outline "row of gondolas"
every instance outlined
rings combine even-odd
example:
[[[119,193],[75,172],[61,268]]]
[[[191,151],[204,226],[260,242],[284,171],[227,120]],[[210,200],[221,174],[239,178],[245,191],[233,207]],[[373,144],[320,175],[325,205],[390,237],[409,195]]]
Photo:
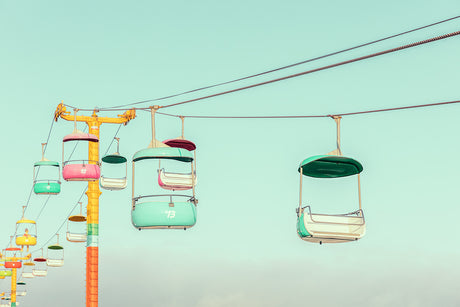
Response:
[[[182,117],[182,136],[161,142],[155,139],[154,111],[152,111],[152,140],[148,147],[135,153],[132,160],[132,225],[138,229],[186,229],[195,225],[197,200],[195,196],[196,174],[196,144],[184,138]],[[302,161],[298,169],[300,176],[300,185],[299,206],[297,210],[297,232],[300,238],[308,242],[323,243],[335,243],[356,241],[365,235],[365,222],[361,202],[360,175],[363,169],[362,165],[356,160],[342,155],[340,148],[340,117],[334,116],[337,127],[337,148],[328,154],[312,156]],[[78,131],[75,124],[74,131],[63,138],[62,178],[67,181],[98,181],[101,188],[114,191],[126,189],[127,185],[127,158],[119,154],[119,139],[115,138],[117,142],[117,152],[102,157],[101,161],[93,161],[86,159],[64,159],[66,148],[65,144],[78,142],[99,143],[99,138],[95,135]],[[304,176],[316,178],[339,178],[356,175],[358,179],[359,208],[355,211],[343,214],[320,214],[311,212],[311,207],[302,205],[302,185]],[[24,249],[37,244],[37,234],[36,221],[25,219],[23,210],[23,216],[16,224],[15,248],[11,242],[10,247],[3,250],[3,259],[11,259],[4,262],[5,270],[0,270],[0,279],[12,275],[11,268],[23,268],[21,278],[43,277],[47,275],[47,267],[61,267],[64,263],[64,248],[59,243],[58,233],[56,243],[49,245],[45,256],[43,250],[40,257],[36,257],[24,263],[20,260],[12,261]],[[61,192],[60,163],[44,158],[44,149],[46,144],[42,144],[42,159],[34,164],[33,185],[34,192],[39,195],[55,195]],[[158,161],[157,181],[160,188],[169,192],[146,194],[135,196],[136,184],[136,166],[143,161]],[[81,202],[79,213],[68,217],[66,239],[70,242],[86,242],[86,218]],[[188,172],[170,172],[161,167],[161,163],[166,160],[171,161],[191,170]],[[114,167],[116,176],[100,173],[107,167]],[[26,284],[20,280],[18,287],[17,296],[25,295],[27,291],[19,289]],[[192,192],[187,194],[177,194],[176,191],[187,191]],[[54,179],[47,170],[54,170]],[[9,297],[3,297],[3,301]]]
[[[196,207],[198,202],[195,196],[196,174],[196,144],[184,138],[182,117],[182,136],[161,142],[155,139],[154,111],[152,111],[152,140],[148,147],[135,153],[132,159],[132,225],[138,229],[186,229],[195,225],[197,216]],[[302,161],[298,169],[300,176],[300,189],[299,206],[297,210],[297,234],[305,241],[319,243],[335,243],[356,241],[365,235],[365,222],[361,202],[360,175],[363,169],[362,165],[356,160],[342,155],[340,148],[340,117],[334,116],[337,127],[337,149],[327,154],[312,156]],[[64,159],[66,144],[75,142],[98,143],[100,139],[95,135],[78,131],[75,124],[74,131],[63,138],[62,178],[67,181],[98,181],[101,188],[114,191],[126,189],[127,185],[127,158],[119,154],[119,139],[117,138],[117,152],[102,157],[101,161],[93,161],[86,159]],[[355,211],[343,214],[328,214],[312,213],[311,206],[302,206],[302,185],[304,176],[316,178],[339,178],[357,175],[358,181],[359,209]],[[60,163],[48,160],[44,156],[44,144],[42,144],[42,159],[34,164],[33,191],[40,195],[55,195],[61,192]],[[136,195],[136,168],[139,163],[156,160],[158,186],[167,193],[157,193]],[[46,275],[46,270],[40,269],[40,264],[57,267],[63,265],[64,248],[58,242],[48,246],[47,256],[38,257],[29,262],[24,263],[25,267],[34,267],[29,270],[24,270],[22,277],[27,278]],[[16,224],[16,245],[22,248],[37,245],[37,231],[35,221],[26,219],[22,217]],[[66,239],[71,242],[86,242],[86,228],[74,225],[85,225],[86,219],[80,202],[80,213],[68,217]],[[190,170],[187,172],[173,172],[165,170],[161,165],[166,160],[175,162]],[[100,173],[106,166],[115,167],[119,175],[109,176]],[[10,262],[5,263],[5,269],[22,265],[19,261],[14,264]],[[43,169],[55,169],[55,178],[51,178]],[[17,247],[10,246],[3,253],[18,252]],[[45,174],[49,177],[44,178],[41,174]],[[188,195],[181,191],[189,191]],[[176,194],[180,190],[182,194]]]

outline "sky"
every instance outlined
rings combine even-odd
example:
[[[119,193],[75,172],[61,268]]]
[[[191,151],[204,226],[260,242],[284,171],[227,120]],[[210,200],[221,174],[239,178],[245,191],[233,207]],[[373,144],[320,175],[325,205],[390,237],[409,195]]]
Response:
[[[319,245],[302,241],[295,232],[299,190],[298,164],[307,157],[328,152],[335,148],[335,122],[331,119],[185,119],[185,137],[197,143],[198,223],[190,230],[136,230],[131,223],[131,188],[116,192],[104,191],[100,199],[99,306],[262,306],[458,306],[459,246],[458,165],[454,158],[460,147],[457,141],[459,103],[444,106],[343,117],[341,129],[342,153],[363,163],[361,180],[363,207],[367,228],[365,237],[354,243]],[[32,188],[33,163],[41,158],[40,143],[45,142],[52,126],[46,158],[61,161],[63,136],[72,132],[73,123],[60,119],[52,125],[54,111],[60,102],[83,109],[111,107],[165,96],[281,67],[460,15],[460,2],[452,0],[430,1],[330,1],[323,3],[304,1],[168,1],[81,1],[73,3],[58,1],[1,1],[0,102],[3,109],[1,158],[3,162],[0,244],[6,247]],[[235,93],[169,108],[163,111],[177,115],[324,115],[458,100],[460,40],[458,36],[414,48]],[[85,245],[61,241],[65,248],[65,266],[50,269],[47,278],[29,280],[27,296],[20,299],[21,306],[85,306]],[[316,68],[460,30],[459,19],[349,52],[249,80],[157,102],[163,106]],[[43,209],[47,196],[31,196],[26,218],[37,219],[38,243],[32,252],[47,244],[79,199],[86,184],[63,182],[61,194],[51,197]],[[314,212],[343,213],[357,210],[356,179],[324,180],[304,179],[304,201]],[[150,114],[139,110],[135,119],[119,129],[120,152],[131,159],[135,152],[148,146],[151,138]],[[157,138],[161,140],[180,136],[180,119],[157,115]],[[119,126],[106,124],[101,129],[100,153],[116,151],[111,141]],[[135,182],[144,188],[153,187],[155,171]],[[0,281],[0,290],[8,290],[9,280]],[[100,112],[100,116],[117,116],[120,112]],[[66,229],[65,223],[60,232],[62,240]]]

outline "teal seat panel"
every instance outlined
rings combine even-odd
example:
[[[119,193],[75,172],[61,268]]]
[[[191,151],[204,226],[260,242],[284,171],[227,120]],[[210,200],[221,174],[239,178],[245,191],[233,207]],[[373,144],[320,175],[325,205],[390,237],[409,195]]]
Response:
[[[302,213],[300,217],[300,218],[297,219],[297,232],[299,236],[303,238],[304,237],[308,237],[312,235],[307,231],[306,227],[305,229],[304,218],[304,214]]]
[[[35,163],[34,164],[35,167],[44,166],[50,166],[59,167],[59,163],[55,161],[43,160],[45,161],[38,161]]]
[[[341,156],[327,155],[316,155],[303,160],[298,169],[298,172],[302,167],[302,174],[306,176],[318,178],[333,178],[344,177],[358,174],[362,172],[363,168],[360,162],[354,159],[346,157]]]
[[[61,186],[60,183],[54,182],[38,182],[34,184],[34,193],[37,194],[59,194],[61,190]]]
[[[196,208],[194,204],[190,202],[174,202],[172,207],[169,202],[145,202],[136,204],[135,208],[132,212],[132,223],[137,228],[151,228],[164,226],[190,227],[196,223]]]

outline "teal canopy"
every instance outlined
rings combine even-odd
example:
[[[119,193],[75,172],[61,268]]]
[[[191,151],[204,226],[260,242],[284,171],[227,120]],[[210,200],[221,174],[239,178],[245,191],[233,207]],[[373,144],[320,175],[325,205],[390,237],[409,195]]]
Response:
[[[59,163],[54,161],[37,161],[39,162],[35,162],[34,166],[52,166],[59,167]]]
[[[133,157],[133,162],[135,162],[146,159],[171,159],[180,161],[185,162],[193,162],[193,153],[185,149],[180,148],[168,147],[158,147],[156,148],[149,148],[143,149],[135,153]]]
[[[364,167],[358,161],[351,158],[341,156],[327,155],[316,155],[318,156],[313,156],[306,159],[299,166],[298,170],[300,173],[300,168],[302,168],[302,174],[306,176],[318,178],[331,178],[344,177],[361,173]]]
[[[111,155],[107,155],[102,158],[102,161],[106,163],[113,164],[119,164],[127,162],[127,160],[125,157],[118,154],[109,154]]]

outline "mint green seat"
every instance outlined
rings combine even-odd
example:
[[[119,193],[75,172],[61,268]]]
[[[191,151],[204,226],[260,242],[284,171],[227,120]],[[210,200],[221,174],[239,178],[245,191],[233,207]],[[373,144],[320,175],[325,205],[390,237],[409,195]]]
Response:
[[[148,229],[184,229],[189,228],[195,225],[197,216],[196,211],[196,205],[192,202],[144,202],[142,203],[137,203],[132,213],[132,222],[135,227],[141,229],[145,228]]]
[[[300,237],[303,238],[307,237],[311,237],[311,235],[307,230],[304,223],[304,215],[303,211],[299,217],[298,215],[297,221],[297,225],[296,223],[297,228],[297,232]]]
[[[34,186],[34,193],[37,194],[59,194],[61,190],[61,185],[57,182],[36,182]]]
[[[198,201],[195,198],[195,189],[191,195],[165,194],[158,194],[135,196],[135,188],[137,185],[135,177],[135,166],[140,162],[147,160],[159,160],[163,159],[174,160],[191,164],[191,169],[193,174],[193,163],[194,157],[193,153],[185,149],[163,145],[165,147],[151,147],[143,149],[135,153],[132,159],[133,168],[132,211],[132,223],[135,228],[142,229],[185,229],[195,226],[197,215],[196,206]],[[179,196],[181,201],[176,201]],[[142,181],[141,185],[146,185]],[[156,199],[151,201],[152,197]]]
[[[60,193],[61,189],[60,174],[60,170],[59,163],[54,161],[50,161],[45,159],[40,161],[39,161],[34,164],[34,182],[33,180],[34,193],[41,195],[55,195]],[[38,178],[40,174],[39,173],[40,168],[55,168],[57,172],[56,178],[50,178],[42,179]]]

